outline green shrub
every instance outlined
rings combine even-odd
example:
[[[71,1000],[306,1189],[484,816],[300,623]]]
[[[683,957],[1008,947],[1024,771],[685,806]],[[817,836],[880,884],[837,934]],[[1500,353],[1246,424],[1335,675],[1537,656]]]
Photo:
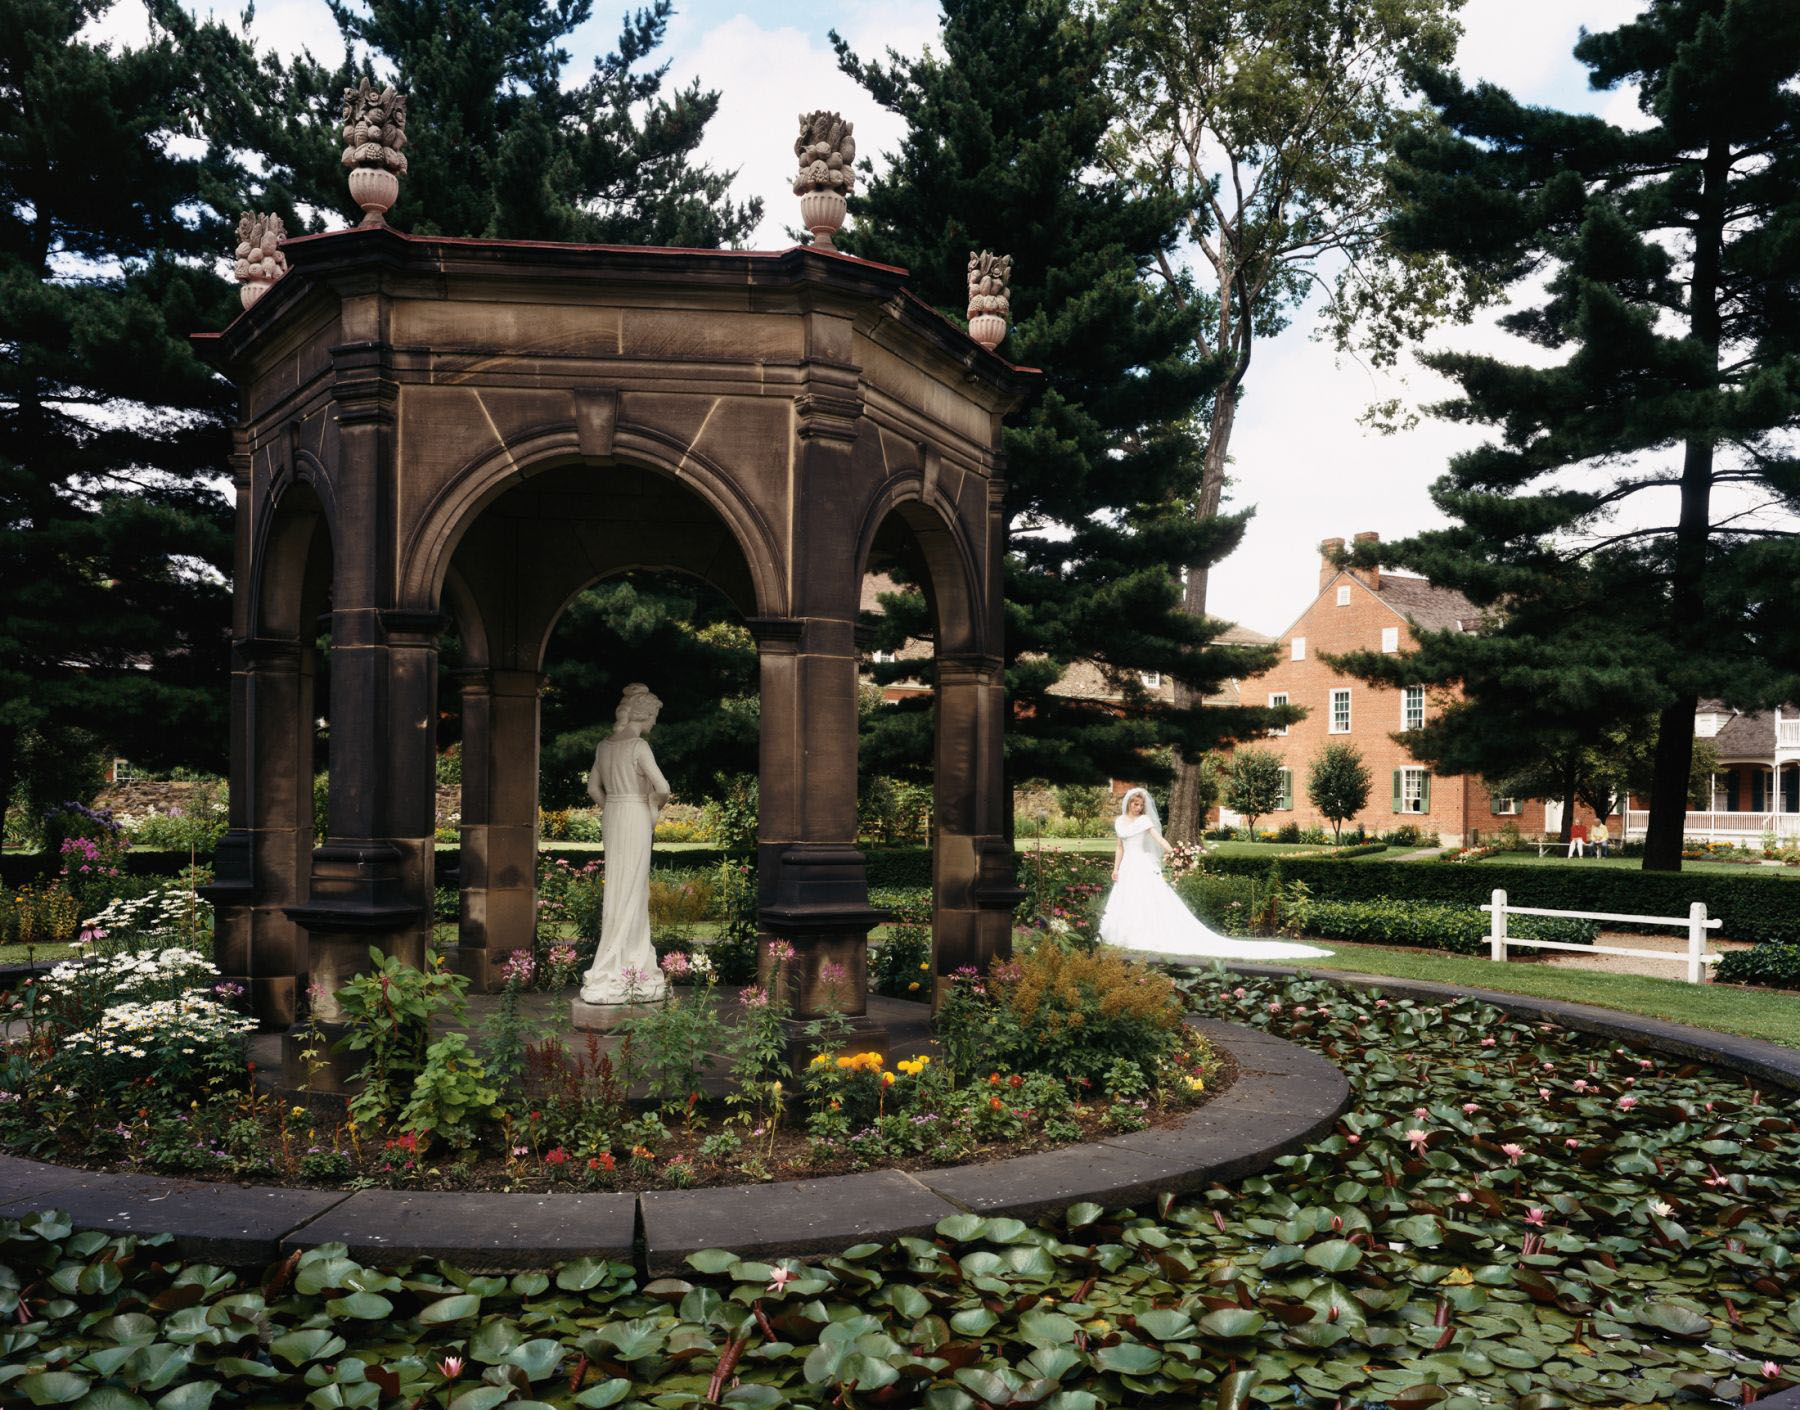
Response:
[[[1311,938],[1396,946],[1438,949],[1460,954],[1486,954],[1489,946],[1489,918],[1484,912],[1465,906],[1391,897],[1361,901],[1334,901],[1306,898],[1290,907],[1290,928]],[[1593,945],[1600,930],[1596,922],[1544,917],[1512,917],[1508,929],[1515,937]]]
[[[887,936],[869,950],[869,984],[876,992],[890,997],[928,1001],[931,996],[931,971],[932,909],[930,892],[918,887],[906,891],[879,893],[883,899],[871,901],[895,914]]]
[[[1762,985],[1790,989],[1800,989],[1800,944],[1776,943],[1762,943],[1749,950],[1727,952],[1715,968],[1715,977],[1722,982]]]
[[[1520,864],[1496,860],[1466,865],[1379,860],[1347,860],[1309,856],[1283,860],[1286,877],[1303,882],[1313,898],[1321,900],[1366,900],[1395,897],[1473,907],[1488,902],[1494,888],[1506,890],[1510,904],[1548,909],[1685,916],[1692,901],[1705,902],[1709,915],[1721,918],[1724,937],[1748,941],[1800,943],[1800,884],[1775,874],[1651,873],[1624,869]],[[1224,856],[1207,859],[1212,872],[1259,876],[1268,864],[1254,857]]]
[[[485,1065],[469,1048],[466,1035],[455,1031],[430,1044],[423,1066],[414,1079],[409,1100],[398,1121],[401,1128],[423,1138],[438,1139],[455,1152],[473,1145],[479,1125],[493,1120],[499,1097],[497,1089],[487,1085]]]

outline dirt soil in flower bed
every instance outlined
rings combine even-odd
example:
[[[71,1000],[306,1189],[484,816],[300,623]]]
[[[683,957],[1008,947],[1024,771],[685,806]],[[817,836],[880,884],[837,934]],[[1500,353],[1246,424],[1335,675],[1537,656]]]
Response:
[[[11,1152],[91,1171],[159,1175],[243,1186],[325,1189],[381,1188],[456,1192],[633,1192],[821,1178],[877,1168],[913,1171],[988,1164],[1074,1143],[1051,1140],[1039,1129],[1015,1139],[980,1144],[962,1161],[946,1161],[929,1154],[861,1159],[848,1152],[837,1160],[813,1160],[808,1137],[797,1113],[769,1140],[745,1138],[744,1148],[730,1159],[703,1159],[699,1149],[707,1137],[718,1133],[729,1109],[715,1100],[702,1103],[694,1129],[684,1130],[676,1120],[648,1168],[636,1171],[634,1162],[619,1158],[613,1171],[589,1170],[586,1158],[570,1154],[565,1163],[549,1164],[543,1158],[555,1143],[540,1143],[524,1157],[501,1156],[502,1136],[490,1133],[484,1143],[494,1150],[471,1164],[434,1161],[429,1153],[408,1169],[409,1154],[381,1138],[340,1139],[340,1148],[352,1157],[350,1173],[334,1180],[309,1179],[296,1167],[309,1148],[331,1149],[334,1118],[311,1114],[320,1124],[309,1129],[304,1120],[280,1118],[288,1109],[275,1099],[264,1099],[264,1110],[270,1113],[267,1149],[280,1150],[284,1124],[292,1173],[247,1173],[224,1165],[200,1170],[176,1169],[143,1161],[90,1159],[75,1152],[17,1151]],[[1144,1111],[1145,1130],[1172,1126],[1230,1089],[1240,1071],[1226,1048],[1212,1045],[1216,1067],[1198,1098]],[[1088,1143],[1118,1134],[1105,1119],[1110,1103],[1099,1100],[1072,1117]],[[753,1152],[762,1156],[767,1178],[746,1176],[740,1166]],[[666,1173],[672,1164],[685,1164],[689,1173],[673,1178]]]

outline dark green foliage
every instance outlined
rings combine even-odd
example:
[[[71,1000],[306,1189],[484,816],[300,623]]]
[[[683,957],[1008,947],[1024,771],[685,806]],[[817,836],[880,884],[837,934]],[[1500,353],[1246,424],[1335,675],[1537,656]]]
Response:
[[[341,91],[377,64],[408,97],[408,167],[393,218],[402,229],[453,236],[710,247],[739,242],[760,220],[760,199],[739,206],[727,196],[731,176],[694,163],[693,154],[719,101],[696,82],[669,95],[662,92],[667,65],[648,62],[662,43],[673,4],[660,0],[625,16],[616,49],[597,56],[585,81],[569,82],[567,38],[592,15],[592,0],[380,0],[354,5],[337,0],[330,7],[355,61],[331,72],[306,55],[285,68],[269,60],[269,81],[276,91],[259,136],[276,161],[277,195],[359,220],[347,197],[339,126]]]
[[[237,298],[212,265],[235,244],[231,226],[246,183],[214,99],[239,45],[224,25],[200,25],[176,5],[151,4],[157,23],[141,45],[102,47],[82,32],[113,9],[101,0],[14,0],[0,24],[0,447],[0,810],[26,768],[36,803],[70,759],[101,745],[149,764],[217,765],[222,759],[230,524],[227,502],[208,479],[224,473],[233,392],[188,350],[188,334],[224,324]]]
[[[1764,943],[1751,949],[1726,953],[1714,969],[1714,977],[1721,982],[1763,985],[1774,987],[1800,990],[1800,943]]]
[[[1800,416],[1800,267],[1793,253],[1800,206],[1800,12],[1789,0],[1651,0],[1629,24],[1582,38],[1575,51],[1597,89],[1635,83],[1647,125],[1635,132],[1589,117],[1524,106],[1498,90],[1433,74],[1425,84],[1444,126],[1401,141],[1392,237],[1405,254],[1440,262],[1477,295],[1514,298],[1503,325],[1538,346],[1530,364],[1457,351],[1424,358],[1461,389],[1439,414],[1493,428],[1497,439],[1456,457],[1432,493],[1453,526],[1380,549],[1381,557],[1460,590],[1497,617],[1489,643],[1467,644],[1427,633],[1410,679],[1460,683],[1506,735],[1528,732],[1531,710],[1570,747],[1591,745],[1600,730],[1655,711],[1660,717],[1645,868],[1679,869],[1696,699],[1715,694],[1746,708],[1794,698],[1800,683],[1800,653],[1788,589],[1800,570],[1800,541],[1758,507],[1793,512],[1800,486],[1790,433]]]
[[[1476,956],[1490,952],[1489,921],[1485,913],[1466,906],[1389,897],[1376,900],[1346,901],[1307,899],[1290,908],[1289,923],[1294,932],[1309,938],[1440,950]],[[1601,928],[1596,922],[1553,917],[1510,917],[1509,933],[1518,938],[1546,940],[1575,944],[1594,944]],[[1515,952],[1514,958],[1522,958],[1530,952]]]
[[[1510,904],[1549,909],[1684,917],[1693,901],[1705,902],[1709,915],[1725,922],[1718,934],[1735,940],[1800,942],[1800,884],[1777,877],[1698,873],[1664,876],[1614,868],[1512,864],[1496,861],[1475,863],[1374,861],[1302,857],[1283,860],[1285,876],[1305,885],[1310,896],[1323,900],[1369,900],[1393,897],[1476,906],[1489,902],[1493,889],[1505,889]],[[1257,876],[1267,865],[1253,857],[1224,856],[1208,858],[1208,869],[1226,875]]]
[[[1372,778],[1358,750],[1346,743],[1333,743],[1326,746],[1314,759],[1309,769],[1307,789],[1309,799],[1315,808],[1332,823],[1334,840],[1341,838],[1342,823],[1361,812],[1368,802]]]
[[[1010,776],[1086,785],[1109,776],[1166,780],[1170,765],[1152,750],[1173,744],[1195,757],[1210,745],[1267,728],[1267,711],[1249,708],[1172,710],[1144,693],[1139,672],[1167,672],[1204,694],[1267,665],[1273,655],[1259,646],[1207,647],[1223,625],[1181,614],[1178,564],[1216,562],[1242,536],[1241,516],[1196,526],[1192,511],[1202,469],[1198,411],[1217,382],[1217,370],[1193,353],[1211,305],[1202,297],[1180,298],[1150,274],[1155,258],[1172,248],[1180,209],[1168,193],[1145,194],[1105,175],[1099,154],[1117,110],[1103,80],[1117,37],[1103,21],[1061,0],[949,1],[933,54],[866,64],[834,36],[841,65],[878,103],[906,120],[907,135],[891,168],[851,198],[857,226],[841,243],[859,255],[907,267],[920,294],[959,324],[965,311],[967,255],[982,248],[1014,254],[1013,327],[1001,353],[1045,372],[1044,392],[1006,430],[1008,540],[1007,688],[1016,708],[1007,743]],[[931,756],[919,743],[924,701],[877,712],[867,724],[864,763],[897,772]],[[1096,661],[1123,684],[1125,711],[1049,693],[1071,662]],[[888,603],[878,647],[933,632],[922,595],[910,590]]]
[[[1282,766],[1279,758],[1270,750],[1259,748],[1238,749],[1232,756],[1223,794],[1225,806],[1243,816],[1248,826],[1253,832],[1257,818],[1275,810],[1282,801]]]
[[[667,575],[635,574],[594,587],[576,598],[559,621],[547,650],[540,794],[544,807],[587,805],[586,778],[597,742],[612,729],[613,713],[625,684],[638,679],[653,682],[664,707],[650,741],[676,795],[692,800],[713,794],[716,774],[738,774],[754,766],[758,745],[755,644],[724,597],[696,580]]]

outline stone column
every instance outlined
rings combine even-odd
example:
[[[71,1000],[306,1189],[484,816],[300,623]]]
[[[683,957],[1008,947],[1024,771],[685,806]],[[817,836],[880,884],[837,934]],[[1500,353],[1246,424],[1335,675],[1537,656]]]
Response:
[[[265,1027],[285,1028],[294,1022],[309,967],[307,937],[286,912],[306,899],[313,842],[312,795],[315,650],[292,639],[249,637],[232,643],[232,766],[229,830],[219,843],[214,882],[206,891],[215,906],[215,960],[224,976],[246,987],[252,1012]]]
[[[480,668],[461,675],[463,733],[462,760],[459,939],[450,966],[470,978],[476,992],[495,992],[501,987],[498,969],[512,950],[531,947],[537,923],[536,861],[538,821],[539,713],[543,678],[538,672]]]
[[[1005,703],[1002,661],[997,656],[939,654],[936,673],[934,782],[936,817],[934,856],[934,970],[940,990],[944,977],[967,965],[985,971],[990,962],[1010,955],[1013,914],[1023,894],[1016,886],[1012,848],[1005,834],[1003,762]]]
[[[837,1007],[851,1017],[861,1043],[881,1048],[886,1035],[867,1018],[867,935],[881,917],[869,904],[864,857],[855,844],[857,773],[856,661],[852,620],[757,619],[749,623],[759,643],[761,711],[758,865],[759,913],[762,947],[759,973],[765,985],[774,981],[768,944],[782,940],[796,951],[783,976],[794,1021],[802,1023]],[[842,971],[833,981],[828,964]]]
[[[333,350],[336,445],[330,465],[337,504],[333,565],[329,835],[312,854],[309,897],[287,913],[308,932],[315,994],[312,1015],[329,1040],[342,1030],[338,991],[345,981],[367,970],[372,945],[415,966],[423,966],[431,937],[435,832],[436,640],[445,625],[439,614],[392,606],[395,387],[376,344],[354,343]],[[301,1086],[307,1075],[298,1060],[298,1035],[290,1029],[284,1053],[288,1084]],[[339,1090],[356,1063],[340,1054],[317,1084]],[[373,318],[373,308],[355,307],[356,319]]]

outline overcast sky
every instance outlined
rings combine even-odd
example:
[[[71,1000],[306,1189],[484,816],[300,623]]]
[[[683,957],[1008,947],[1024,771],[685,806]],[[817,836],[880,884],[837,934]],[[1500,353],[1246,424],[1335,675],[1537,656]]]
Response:
[[[1376,376],[1313,339],[1313,319],[1303,315],[1281,336],[1257,347],[1232,445],[1235,501],[1257,510],[1244,544],[1211,576],[1211,611],[1274,635],[1295,618],[1315,593],[1318,541],[1368,529],[1395,538],[1438,522],[1427,489],[1452,453],[1478,439],[1475,433],[1426,420],[1410,432],[1386,436],[1363,430],[1357,418],[1371,402],[1397,395],[1422,404],[1444,394],[1444,385],[1413,367],[1399,377]],[[671,24],[664,55],[678,84],[698,77],[721,93],[721,108],[700,150],[706,161],[739,171],[737,192],[763,196],[767,213],[755,243],[779,248],[798,211],[788,186],[794,116],[817,107],[838,109],[855,123],[861,151],[879,161],[899,137],[899,125],[836,70],[827,34],[835,26],[865,58],[889,48],[916,53],[937,32],[937,0],[685,0]],[[1581,28],[1610,29],[1639,9],[1636,0],[1468,0],[1459,62],[1466,77],[1493,80],[1528,101],[1603,114],[1621,123],[1638,120],[1632,93],[1589,93],[1585,71],[1570,54]],[[260,40],[287,53],[306,45],[322,58],[342,52],[324,0],[260,0],[254,30]],[[601,2],[595,19],[572,36],[572,80],[616,38],[619,6]],[[1444,332],[1440,343],[1494,349],[1508,341],[1490,323]],[[106,27],[125,36],[142,32],[142,10],[124,3],[109,16]],[[196,5],[235,15],[240,0]]]

